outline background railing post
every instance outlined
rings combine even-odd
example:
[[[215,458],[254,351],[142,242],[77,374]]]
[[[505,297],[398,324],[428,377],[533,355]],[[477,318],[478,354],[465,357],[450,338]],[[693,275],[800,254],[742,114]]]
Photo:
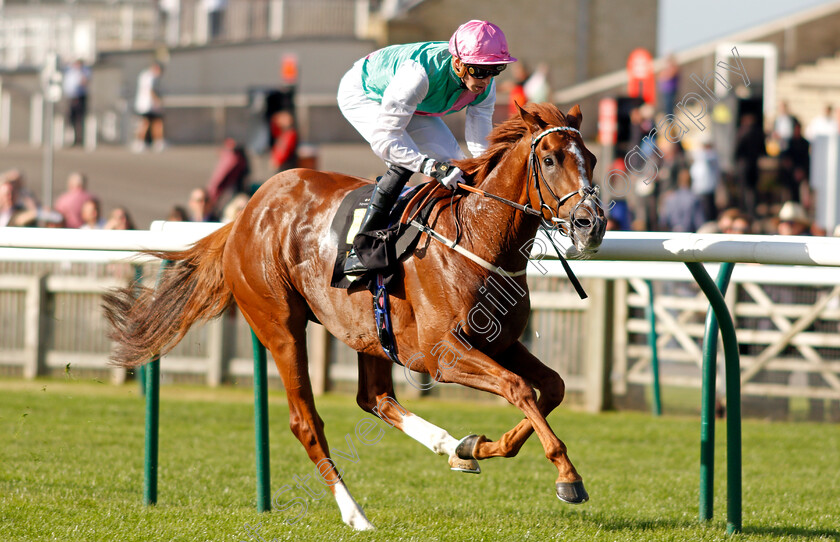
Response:
[[[157,499],[157,478],[159,443],[159,391],[160,359],[156,355],[147,365],[145,375],[147,380],[146,385],[145,451],[144,474],[144,504],[149,505],[155,504]]]
[[[708,299],[719,323],[724,346],[726,390],[727,446],[727,533],[731,534],[742,531],[742,481],[740,385],[740,364],[737,340],[733,321],[721,292],[712,280],[701,263],[695,262],[685,262],[692,275]]]
[[[268,440],[268,415],[267,392],[267,356],[265,348],[252,330],[251,334],[253,347],[254,369],[254,383],[255,429],[256,453],[257,494],[257,509],[261,512],[271,511],[270,490],[270,462]]]
[[[717,358],[717,350],[719,326],[714,311],[711,307],[707,310],[703,347],[702,382],[701,395],[701,433],[699,513],[699,521],[709,521],[713,516],[714,455]],[[726,261],[721,266],[718,273],[716,283],[722,295],[726,295],[734,264]]]
[[[145,370],[146,382],[145,456],[144,467],[144,504],[149,505],[155,504],[157,499],[157,482],[159,439],[159,400],[160,378],[160,358],[156,355],[147,365]],[[163,260],[160,265],[157,281],[158,286],[163,275],[172,262],[168,260]]]
[[[139,391],[142,398],[146,393],[146,365],[142,365],[136,368],[135,372],[139,387]],[[134,278],[134,282],[133,286],[135,291],[142,288],[143,273],[142,264],[133,264]]]
[[[648,292],[648,303],[646,309],[646,315],[650,328],[648,334],[648,342],[651,352],[652,390],[652,407],[654,416],[661,416],[662,410],[661,397],[659,364],[657,344],[656,319],[654,305],[654,290],[652,280],[645,280]]]

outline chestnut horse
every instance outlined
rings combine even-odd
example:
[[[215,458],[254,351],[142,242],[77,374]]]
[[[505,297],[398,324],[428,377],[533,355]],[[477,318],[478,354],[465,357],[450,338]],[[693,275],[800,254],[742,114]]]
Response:
[[[200,240],[187,250],[154,254],[175,263],[163,271],[156,289],[122,289],[106,295],[104,307],[117,345],[112,360],[124,368],[143,364],[158,352],[167,353],[196,321],[217,317],[234,301],[262,343],[270,350],[286,389],[291,429],[332,489],[344,523],[362,531],[373,527],[344,484],[331,458],[322,420],[316,410],[308,369],[305,335],[306,321],[317,319],[329,332],[358,352],[358,404],[363,410],[376,414],[438,454],[447,456],[452,469],[480,473],[476,460],[515,456],[532,432],[536,432],[547,457],[557,468],[556,495],[565,502],[580,503],[589,499],[582,482],[567,454],[567,448],[546,422],[546,417],[564,398],[564,382],[558,374],[530,354],[519,340],[530,314],[525,271],[530,247],[541,223],[562,227],[579,251],[596,250],[604,235],[605,219],[591,183],[595,157],[586,148],[578,130],[582,117],[577,105],[566,114],[550,104],[529,104],[515,117],[494,128],[484,155],[456,163],[481,191],[510,201],[504,202],[473,193],[440,199],[428,221],[433,231],[423,235],[411,258],[402,261],[391,290],[391,319],[401,362],[440,381],[456,383],[500,395],[523,412],[526,418],[496,441],[472,434],[460,440],[400,406],[393,398],[392,363],[380,345],[371,309],[373,296],[367,289],[332,289],[330,282],[338,241],[330,230],[331,221],[345,195],[369,181],[341,174],[301,169],[281,172],[264,184],[235,221]],[[459,252],[438,240],[458,240]]]

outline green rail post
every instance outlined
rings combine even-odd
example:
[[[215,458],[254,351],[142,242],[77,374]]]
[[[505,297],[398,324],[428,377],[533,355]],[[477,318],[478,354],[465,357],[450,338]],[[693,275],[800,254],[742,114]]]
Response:
[[[141,365],[134,371],[138,382],[140,395],[141,397],[145,396],[146,384],[145,365]],[[142,281],[143,273],[142,264],[133,264],[134,274],[134,284],[133,286],[136,290],[142,287]]]
[[[155,356],[148,364],[145,374],[147,380],[146,385],[145,455],[144,468],[144,504],[149,505],[155,504],[157,499],[157,481],[159,438],[159,385],[160,363],[159,357]]]
[[[267,357],[266,350],[252,330],[251,334],[254,362],[254,396],[255,418],[256,461],[257,483],[257,509],[261,512],[271,511],[270,491],[270,468],[269,461],[268,428],[267,379]]]
[[[656,320],[654,309],[654,293],[652,281],[645,280],[648,290],[648,304],[646,310],[646,314],[650,328],[648,335],[648,341],[651,351],[651,368],[653,380],[652,384],[653,404],[653,412],[654,416],[661,416],[662,411],[659,366],[657,343]]]
[[[712,307],[707,310],[703,347],[702,382],[700,471],[699,514],[700,521],[707,521],[713,518],[714,461],[716,380],[717,368],[717,350],[719,325]],[[721,294],[725,296],[734,266],[730,261],[721,264],[716,281],[717,286]]]
[[[740,532],[742,527],[742,484],[740,378],[740,365],[738,347],[734,324],[722,294],[701,263],[695,262],[685,262],[692,275],[708,299],[719,323],[724,348],[727,410],[726,414],[727,418],[727,520],[726,533],[731,534]]]
[[[144,504],[149,505],[155,504],[157,499],[157,482],[159,439],[159,398],[160,376],[160,359],[156,354],[147,365],[145,372],[146,382],[145,388],[146,396],[145,441],[144,476]],[[162,260],[158,274],[157,283],[159,284],[164,271],[173,263],[168,260]]]

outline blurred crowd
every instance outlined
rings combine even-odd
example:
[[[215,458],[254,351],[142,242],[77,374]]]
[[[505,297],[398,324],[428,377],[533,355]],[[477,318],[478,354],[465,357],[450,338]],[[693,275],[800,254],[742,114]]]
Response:
[[[65,190],[59,194],[51,207],[43,206],[26,187],[23,173],[17,168],[0,173],[0,227],[37,227],[106,230],[132,230],[136,228],[128,207],[116,206],[106,210],[102,208],[101,198],[89,190],[87,176],[80,172],[73,172],[67,177]],[[168,214],[159,218],[171,221],[213,222],[220,221],[225,222],[232,221],[248,202],[251,193],[236,191],[236,185],[211,185],[210,188],[199,186],[190,191],[184,202],[173,205]]]
[[[24,172],[17,168],[0,172],[0,226],[71,228],[84,229],[129,230],[136,228],[128,207],[117,206],[104,210],[99,196],[90,189],[87,176],[82,172],[73,172],[66,178],[64,191],[59,194],[51,206],[42,205],[26,185]],[[206,184],[195,186],[185,197],[184,202],[175,202],[166,215],[158,218],[170,221],[214,222],[228,222],[234,220],[261,184],[252,181],[248,154],[243,146],[232,139],[226,139],[219,151],[219,158]],[[271,133],[273,141],[269,157],[275,171],[279,172],[297,166],[297,135],[293,115],[287,111],[277,114]]]
[[[782,102],[775,118],[766,123],[759,115],[746,113],[736,120],[737,130],[730,147],[732,167],[724,168],[720,157],[721,143],[715,144],[708,129],[698,137],[681,138],[674,144],[658,133],[654,149],[648,136],[665,116],[674,113],[680,69],[671,62],[659,73],[659,108],[644,103],[630,112],[629,138],[617,148],[617,156],[607,170],[620,169],[634,182],[624,197],[615,199],[609,212],[608,228],[617,230],[804,235],[840,234],[823,230],[815,221],[815,197],[811,187],[811,140],[838,131],[838,117],[829,105],[822,114],[804,127]],[[103,210],[100,198],[89,187],[84,172],[71,173],[66,180],[66,188],[49,208],[42,206],[27,188],[22,170],[13,169],[0,173],[0,226],[29,226],[92,229],[134,229],[129,208],[118,206]],[[240,143],[228,138],[221,147],[218,160],[207,182],[192,189],[182,202],[175,202],[162,219],[200,222],[233,220],[260,185],[252,181],[248,154]],[[165,147],[162,132],[162,111],[157,89],[162,67],[153,63],[140,77],[137,110],[142,121],[132,148],[140,152],[149,144],[158,152]],[[298,166],[298,133],[294,114],[284,110],[266,118],[264,154],[276,173]],[[500,83],[500,93],[508,96],[508,115],[518,115],[516,105],[549,100],[548,66],[540,63],[533,71],[520,61],[512,66],[512,78]],[[89,70],[78,61],[69,66],[65,80],[68,118],[74,131],[74,144],[81,144]],[[645,183],[626,169],[625,155],[636,147],[655,168],[655,177]]]
[[[23,172],[16,168],[0,173],[0,226],[69,228],[86,229],[128,230],[136,228],[126,207],[118,206],[113,208],[105,215],[99,198],[88,190],[86,176],[80,172],[71,172],[66,181],[66,190],[57,197],[52,207],[42,206],[26,185]]]
[[[811,176],[811,141],[820,136],[838,133],[838,118],[830,105],[826,107],[824,113],[805,126],[789,111],[786,103],[780,103],[775,118],[763,120],[761,115],[747,112],[735,119],[736,129],[732,142],[714,141],[710,129],[693,137],[678,138],[674,144],[661,134],[656,135],[655,150],[647,137],[667,114],[673,114],[676,83],[679,79],[679,70],[670,65],[660,74],[659,83],[661,102],[658,109],[650,104],[644,104],[630,111],[630,140],[618,148],[618,156],[610,167],[627,173],[633,182],[625,198],[617,198],[610,214],[609,228],[619,230],[804,235],[836,235],[840,232],[827,232],[815,222],[816,205]],[[654,178],[647,183],[626,169],[625,155],[637,147],[656,173]],[[724,168],[720,154],[723,150],[729,154],[732,167]]]

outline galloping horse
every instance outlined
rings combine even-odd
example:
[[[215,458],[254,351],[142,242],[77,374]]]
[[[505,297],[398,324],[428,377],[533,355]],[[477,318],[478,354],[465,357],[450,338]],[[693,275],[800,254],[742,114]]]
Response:
[[[196,321],[217,317],[234,301],[262,343],[270,350],[286,389],[292,430],[332,490],[344,522],[360,531],[374,528],[346,487],[331,458],[321,419],[316,410],[308,370],[305,335],[306,322],[317,319],[330,332],[358,352],[358,404],[363,410],[376,414],[438,454],[447,456],[452,469],[479,473],[477,459],[515,456],[532,431],[537,433],[548,459],[557,467],[556,494],[563,502],[582,503],[589,498],[563,444],[546,422],[546,416],[561,403],[565,390],[562,378],[528,352],[519,340],[530,313],[525,272],[530,247],[541,223],[563,228],[580,252],[598,249],[606,224],[591,181],[595,158],[586,148],[580,134],[581,113],[577,105],[565,114],[550,104],[529,104],[516,116],[493,129],[489,148],[482,156],[457,162],[476,188],[498,198],[493,200],[474,193],[439,199],[427,222],[434,230],[422,236],[411,257],[401,262],[391,289],[391,318],[401,362],[440,381],[456,383],[500,395],[523,412],[526,418],[496,441],[472,434],[460,440],[395,403],[391,361],[383,352],[371,312],[371,293],[365,289],[347,290],[329,287],[337,252],[335,235],[330,232],[331,220],[345,195],[369,181],[336,173],[299,169],[279,173],[261,187],[238,218],[183,251],[154,254],[175,264],[163,271],[157,289],[121,289],[106,295],[104,310],[113,328],[111,336],[118,344],[112,362],[127,368],[143,364],[155,354],[168,352]],[[456,239],[461,253],[434,239]]]

